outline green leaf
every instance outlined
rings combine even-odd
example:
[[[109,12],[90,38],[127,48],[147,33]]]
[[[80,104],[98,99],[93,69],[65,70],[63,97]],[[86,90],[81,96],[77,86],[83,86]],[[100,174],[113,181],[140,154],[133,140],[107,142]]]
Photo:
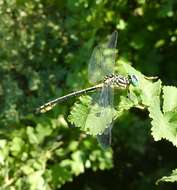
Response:
[[[153,106],[154,108],[154,102],[159,108],[160,106],[160,96],[159,98],[161,91],[161,82],[159,79],[158,81],[153,83],[146,81],[142,84],[142,90],[141,88],[142,92],[141,96],[142,100],[142,103],[147,106]]]
[[[176,169],[172,171],[171,175],[162,177],[161,179],[157,180],[156,184],[158,184],[160,182],[176,182],[177,180],[177,169]]]
[[[111,123],[113,119],[115,114],[115,110],[109,106],[105,108],[104,109],[97,104],[96,103],[93,105],[91,104],[92,100],[92,98],[88,96],[85,96],[80,98],[80,104],[76,103],[70,113],[69,120],[70,122],[74,124],[82,130],[86,132],[86,133],[94,136],[98,134],[102,134],[106,127]],[[100,116],[101,114],[101,118]]]
[[[98,150],[93,150],[93,151],[89,156],[90,161],[94,163],[94,162],[98,162],[99,163],[98,166],[94,165],[96,166],[92,168],[96,171],[98,169],[104,170],[105,169],[109,169],[113,167],[112,158],[112,152],[110,148],[108,152],[108,149],[107,151],[103,150],[102,151]]]
[[[141,73],[133,68],[132,66],[128,64],[123,60],[121,60],[120,63],[122,66],[120,67],[124,68],[125,73],[131,75],[136,75],[136,76],[138,79],[138,84],[135,88],[139,90],[143,105],[149,106],[155,102],[156,101],[160,102],[159,96],[161,92],[161,81],[159,80],[155,82],[152,82],[152,80],[148,80],[146,76]]]
[[[172,86],[164,86],[163,89],[163,100],[164,98],[163,105],[163,110],[164,112],[173,111],[177,111],[177,88]]]
[[[152,123],[151,121],[152,126],[151,130],[153,136],[156,141],[160,140],[163,138],[168,140],[173,143],[173,145],[177,146],[177,113],[173,112],[169,112],[165,114],[162,113],[160,109],[160,107],[158,103],[154,103],[154,106],[150,106],[148,109],[150,112],[149,116],[152,118]]]
[[[17,156],[18,155],[22,152],[22,149],[25,143],[21,138],[17,137],[14,137],[16,138],[12,138],[14,139],[12,140],[10,149],[11,149],[13,155]]]
[[[177,114],[174,112],[167,112],[175,108],[177,104],[172,102],[177,98],[173,95],[177,92],[175,88],[167,87],[163,88],[164,95],[163,96],[164,100],[163,105],[163,110],[167,113],[163,113],[161,109],[160,99],[161,87],[161,82],[159,79],[158,81],[149,86],[148,86],[147,90],[143,91],[146,96],[142,95],[144,96],[143,102],[147,105],[148,105],[149,115],[151,119],[152,117],[152,123],[151,121],[152,126],[151,131],[153,136],[156,141],[163,139],[169,140],[169,141],[173,143],[173,145],[177,146],[177,121],[176,123],[177,118]],[[168,105],[167,101],[168,102],[170,103]],[[148,91],[149,88],[149,93]]]
[[[49,136],[52,132],[52,130],[50,126],[51,125],[44,125],[38,124],[36,128],[37,135],[36,133],[38,140],[38,141],[42,142],[43,141],[45,137]]]
[[[56,164],[54,165],[50,168],[52,177],[52,184],[58,187],[62,187],[60,186],[65,183],[67,181],[71,181],[72,179],[72,174],[70,168],[65,166],[62,166],[61,162],[60,164]]]
[[[120,102],[116,108],[117,111],[116,114],[117,117],[121,116],[121,115],[125,110],[129,110],[132,106],[133,108],[133,102],[129,99],[123,96],[120,97]]]
[[[33,144],[38,144],[39,142],[39,140],[35,132],[34,128],[30,127],[27,127],[27,128],[26,132],[30,143]]]
[[[71,156],[73,161],[71,165],[71,170],[72,168],[73,173],[75,173],[75,175],[79,175],[79,174],[84,172],[85,168],[84,170],[84,159],[83,161],[84,156],[83,152],[79,150],[74,152],[73,152]]]
[[[109,106],[105,108],[100,107],[98,104],[94,104],[91,108],[89,114],[88,114],[85,126],[83,126],[83,130],[87,132],[86,133],[94,136],[98,134],[102,134],[107,126],[109,126],[112,122],[115,114],[114,114],[115,112],[113,108]]]
[[[43,189],[45,189],[46,188],[45,181],[42,175],[43,175],[44,171],[43,170],[39,170],[37,171],[36,171],[32,173],[28,176],[27,182],[30,186],[30,190]]]
[[[70,112],[70,115],[68,116],[68,120],[73,124],[78,127],[81,128],[84,126],[85,126],[85,122],[87,118],[87,116],[89,112],[89,106],[91,103],[91,97],[89,96],[82,96],[78,99],[80,100],[79,104],[78,102],[75,103]]]
[[[175,112],[168,112],[176,109],[177,101],[177,91],[175,87],[166,87],[168,86],[163,87],[163,96],[164,100],[163,109],[165,113],[163,114],[162,110],[161,109],[161,105],[160,96],[162,88],[162,82],[159,80],[155,82],[146,79],[145,76],[140,73],[130,66],[122,62],[125,69],[128,73],[137,75],[139,80],[139,84],[138,88],[141,90],[141,94],[140,94],[142,102],[147,108],[149,112],[149,115],[152,120],[151,125],[152,123],[152,127],[151,129],[152,135],[156,141],[163,139],[169,140],[169,141],[173,143],[173,145],[177,146],[177,113]]]

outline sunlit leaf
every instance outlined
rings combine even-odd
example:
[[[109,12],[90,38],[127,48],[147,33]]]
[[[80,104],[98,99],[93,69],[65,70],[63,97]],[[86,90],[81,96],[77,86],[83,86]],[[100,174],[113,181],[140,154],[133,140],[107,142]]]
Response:
[[[177,111],[177,88],[172,86],[164,86],[163,89],[163,110],[164,112],[173,111]]]
[[[17,155],[19,155],[21,152],[25,143],[21,138],[17,137],[13,138],[13,139],[11,143],[11,147],[10,148],[12,152],[12,154]]]
[[[112,119],[114,118],[115,110],[110,107],[103,108],[101,107],[97,104],[92,105],[91,103],[92,101],[91,97],[85,96],[87,97],[81,97],[80,100],[80,104],[77,102],[74,106],[70,113],[69,120],[71,122],[84,131],[88,134],[90,134],[94,136],[98,134],[102,134],[105,129],[105,127],[112,123]],[[102,115],[100,118],[100,114]]]
[[[159,104],[155,103],[154,102],[154,106],[149,107],[150,114],[149,114],[152,119],[152,129],[151,127],[152,134],[155,140],[158,141],[156,140],[166,139],[173,143],[176,147],[177,145],[177,121],[177,113],[170,112],[165,114],[164,114],[161,112]]]
[[[91,103],[91,97],[87,96],[83,97],[81,97],[80,100],[81,104],[80,105],[77,101],[71,111],[69,117],[68,115],[68,120],[73,124],[78,127],[83,128],[85,125],[85,121],[86,123],[87,116],[89,112],[89,106]]]
[[[31,127],[27,127],[27,132],[26,130],[29,140],[29,142],[32,144],[38,144],[39,142],[39,140],[34,130],[35,129]]]
[[[42,175],[43,175],[43,171],[39,171],[41,170],[34,172],[30,173],[29,177],[28,178],[28,183],[30,186],[30,190],[43,189],[45,189],[46,188],[45,181]]]
[[[176,169],[172,171],[171,175],[167,176],[165,176],[160,179],[156,182],[158,184],[160,182],[176,182],[177,180],[177,169]]]

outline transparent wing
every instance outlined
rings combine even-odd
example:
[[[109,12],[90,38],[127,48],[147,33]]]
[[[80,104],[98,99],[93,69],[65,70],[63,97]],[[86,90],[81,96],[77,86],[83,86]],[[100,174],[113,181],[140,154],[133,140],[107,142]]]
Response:
[[[105,126],[103,126],[104,130],[102,134],[98,134],[97,137],[97,139],[100,145],[104,148],[108,148],[111,144],[111,131],[113,123],[113,119],[114,115],[113,110],[113,97],[114,99],[113,92],[113,88],[112,90],[110,86],[104,86],[100,95],[99,104],[101,108],[100,113],[100,119],[102,120],[106,118],[107,121]]]
[[[93,51],[93,52],[89,61],[88,72],[88,78],[90,82],[91,83],[95,83],[104,79],[105,76],[110,74],[114,73],[114,67],[115,63],[116,51],[117,39],[118,35],[117,31],[116,31],[112,33],[107,42],[105,44],[96,46]]]
[[[98,135],[97,134],[97,139],[102,148],[105,149],[109,148],[111,144],[112,134],[111,132],[112,128],[112,123],[111,125],[108,129],[107,127],[104,132],[102,133],[104,134]]]
[[[96,135],[100,144],[104,147],[108,146],[108,145],[110,141],[106,139],[111,139],[111,130],[114,116],[113,99],[113,88],[112,90],[110,86],[104,86],[99,94],[99,98],[97,95],[93,100],[93,103],[88,114],[85,125],[85,129],[88,133],[92,135]],[[109,134],[107,129],[108,129],[108,127],[110,131]],[[98,94],[99,93],[95,94],[98,95]]]
[[[113,102],[113,90],[109,85],[105,85],[99,94],[97,93],[95,97],[93,97],[93,104],[91,107],[86,120],[85,129],[88,133],[92,135],[96,135],[98,140],[100,144],[103,148],[109,147],[111,143],[111,132],[114,115]],[[117,39],[118,33],[114,32],[110,37],[107,42],[104,45],[95,47],[92,54],[89,62],[88,71],[89,80],[91,83],[95,83],[104,79],[105,76],[114,73],[114,69],[116,52]]]

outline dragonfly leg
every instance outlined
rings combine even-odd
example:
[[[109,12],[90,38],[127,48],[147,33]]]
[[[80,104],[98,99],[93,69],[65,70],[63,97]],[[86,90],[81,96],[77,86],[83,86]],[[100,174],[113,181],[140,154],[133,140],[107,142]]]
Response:
[[[130,90],[131,89],[127,88],[127,97],[130,101],[134,102],[134,98],[132,94],[131,95]]]
[[[130,89],[129,88],[125,89],[127,90],[127,98],[131,99]]]
[[[144,76],[145,79],[154,81],[155,80],[159,79],[159,77],[157,76],[152,76],[150,77]]]

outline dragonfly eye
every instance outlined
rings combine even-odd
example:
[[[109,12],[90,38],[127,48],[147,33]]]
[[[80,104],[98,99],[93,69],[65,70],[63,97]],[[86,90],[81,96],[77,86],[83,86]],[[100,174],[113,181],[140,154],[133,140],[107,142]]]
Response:
[[[129,75],[130,82],[133,86],[137,86],[139,82],[138,78],[136,77],[138,76],[133,75]]]

